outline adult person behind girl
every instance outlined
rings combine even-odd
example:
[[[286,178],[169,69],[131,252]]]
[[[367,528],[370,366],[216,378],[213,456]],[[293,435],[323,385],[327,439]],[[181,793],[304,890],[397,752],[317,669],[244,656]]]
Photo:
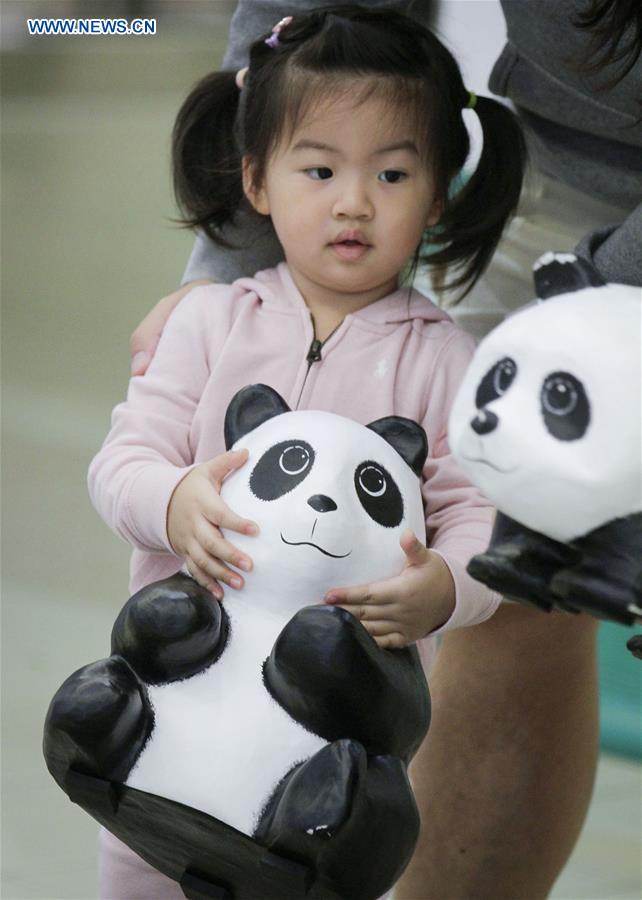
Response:
[[[473,349],[473,341],[427,299],[401,284],[407,261],[417,259],[425,230],[438,224],[444,250],[430,259],[458,263],[462,285],[478,280],[520,195],[524,158],[521,132],[513,114],[495,100],[479,97],[476,102],[486,139],[477,169],[459,195],[449,198],[448,187],[469,153],[469,140],[461,112],[471,101],[453,57],[430,32],[400,14],[343,5],[282,21],[268,38],[252,44],[247,82],[240,92],[233,72],[215,72],[197,85],[178,115],[174,142],[175,184],[188,220],[217,240],[247,199],[257,212],[272,219],[287,262],[226,286],[200,287],[183,300],[168,322],[149,371],[131,381],[127,401],[114,410],[111,431],[89,470],[91,497],[109,525],[132,544],[131,591],[175,573],[184,561],[195,579],[222,598],[224,584],[240,590],[253,561],[222,536],[218,526],[253,535],[257,526],[238,517],[221,500],[217,489],[226,473],[246,462],[246,451],[223,453],[223,420],[230,398],[248,382],[268,382],[295,408],[327,409],[365,423],[395,413],[423,423],[431,450],[422,474],[429,550],[410,534],[401,538],[407,565],[397,578],[360,587],[335,586],[323,599],[352,611],[382,648],[395,648],[417,640],[426,666],[430,663],[440,631],[484,621],[495,611],[500,599],[466,574],[465,563],[488,543],[493,509],[465,479],[452,459],[445,436],[449,408]],[[144,863],[111,835],[102,834],[102,896],[121,899],[181,897],[180,887]],[[321,344],[320,354],[310,361],[308,350]]]
[[[431,731],[414,768],[414,780],[423,816],[422,839],[414,860],[397,891],[398,898],[538,898],[546,895],[573,848],[590,800],[597,750],[595,623],[586,617],[544,616],[534,610],[506,604],[486,624],[446,635],[431,677],[434,713]],[[452,314],[473,333],[482,334],[507,311],[532,297],[531,264],[546,249],[577,250],[611,280],[642,285],[642,175],[639,161],[642,138],[639,116],[641,16],[638,0],[542,0],[538,3],[502,2],[508,28],[508,42],[493,74],[492,89],[511,98],[523,118],[534,172],[521,207],[485,276]],[[203,238],[197,240],[185,277],[221,280],[237,277],[251,261],[273,263],[280,258],[278,246],[268,240],[257,218],[249,216],[234,235],[241,249],[223,252]],[[288,13],[317,5],[309,0],[282,2],[240,0],[233,21],[225,65],[237,69],[246,64],[245,48],[251,36]],[[143,372],[169,312],[185,289],[160,302],[132,336],[133,369]],[[426,14],[429,3],[399,2],[412,15]]]

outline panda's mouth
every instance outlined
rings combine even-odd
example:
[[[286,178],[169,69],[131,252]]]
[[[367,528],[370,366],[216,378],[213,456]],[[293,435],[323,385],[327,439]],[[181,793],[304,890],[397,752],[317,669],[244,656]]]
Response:
[[[308,541],[290,541],[285,538],[281,532],[280,536],[282,541],[289,546],[309,546],[314,548],[323,554],[330,557],[338,559],[345,558],[351,554],[351,550],[344,554],[335,554],[312,542]]]
[[[463,458],[470,462],[487,466],[502,474],[509,474],[515,472],[518,468],[518,466],[508,467],[500,467],[486,458],[482,457],[463,456]]]

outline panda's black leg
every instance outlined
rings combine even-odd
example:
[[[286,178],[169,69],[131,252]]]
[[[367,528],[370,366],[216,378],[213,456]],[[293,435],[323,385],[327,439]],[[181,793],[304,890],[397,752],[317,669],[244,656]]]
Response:
[[[642,621],[642,514],[637,514],[611,521],[574,542],[575,548],[582,554],[576,565],[559,571],[552,580],[551,586],[556,604],[562,607],[587,612],[598,617],[627,625]]]
[[[43,748],[48,768],[58,783],[68,792],[67,775],[70,770],[82,775],[119,782],[124,782],[153,728],[153,712],[144,686],[124,659],[113,656],[86,666],[73,673],[60,687],[52,700],[46,717]]]
[[[573,564],[578,558],[577,550],[553,540],[518,523],[498,512],[488,549],[483,553],[473,557],[467,567],[468,573],[474,578],[507,597],[528,602],[546,610],[551,610],[554,604],[549,582],[559,569]]]
[[[396,881],[410,859],[419,833],[419,817],[403,762],[390,756],[368,757],[358,742],[343,740],[329,745],[291,772],[278,787],[266,808],[254,837],[272,851],[291,859],[305,859],[313,865],[318,879],[336,894],[356,900],[379,897]]]
[[[382,651],[356,618],[340,607],[318,605],[303,609],[293,617],[280,634],[264,667],[264,681],[269,692],[292,717],[313,732],[330,741],[338,740],[348,734],[365,746],[368,753],[387,753],[407,759],[413,755],[427,732],[430,716],[430,704],[428,690],[416,649],[409,647],[394,651]]]
[[[112,631],[112,653],[123,656],[131,665],[143,681],[149,684],[167,683],[189,677],[205,669],[219,658],[226,644],[228,633],[228,618],[221,604],[207,591],[187,575],[178,574],[170,578],[150,584],[131,597],[120,612]]]
[[[345,739],[327,745],[304,763],[298,765],[283,778],[267,803],[253,836],[260,843],[273,849],[297,854],[314,847],[314,842],[329,840],[335,835],[351,814],[354,793],[365,776],[368,761],[364,748],[356,741]]]

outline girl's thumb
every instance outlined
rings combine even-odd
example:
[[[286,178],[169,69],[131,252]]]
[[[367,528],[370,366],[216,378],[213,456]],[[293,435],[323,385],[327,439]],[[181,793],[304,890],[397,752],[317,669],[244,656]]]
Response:
[[[223,480],[227,474],[240,467],[246,462],[249,454],[246,448],[235,450],[230,450],[216,457],[208,463],[209,474],[212,479],[219,482]]]
[[[400,545],[406,556],[408,565],[417,565],[425,561],[426,548],[410,529],[406,529],[402,534],[400,538]]]

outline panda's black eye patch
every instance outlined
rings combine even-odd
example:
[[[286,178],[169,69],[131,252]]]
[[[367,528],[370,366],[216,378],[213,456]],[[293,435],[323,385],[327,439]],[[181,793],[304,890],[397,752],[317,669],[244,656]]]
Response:
[[[590,420],[590,408],[588,398],[582,384],[576,377],[569,373],[560,371],[549,374],[544,381],[540,396],[542,413],[546,428],[553,437],[563,441],[572,441],[581,438],[587,430]]]
[[[376,522],[385,527],[396,527],[402,521],[404,508],[401,494],[395,482],[389,473],[382,465],[370,460],[360,463],[355,471],[354,480],[356,491],[362,506],[368,515]]]
[[[287,440],[279,443],[268,449],[258,461],[251,474],[249,482],[250,490],[259,499],[267,501],[277,499],[290,491],[305,479],[311,470],[315,457],[314,450],[307,442],[300,440]]]
[[[517,366],[513,359],[505,357],[494,365],[484,376],[478,386],[475,399],[476,407],[479,409],[503,395],[508,389],[512,383],[517,373]]]

